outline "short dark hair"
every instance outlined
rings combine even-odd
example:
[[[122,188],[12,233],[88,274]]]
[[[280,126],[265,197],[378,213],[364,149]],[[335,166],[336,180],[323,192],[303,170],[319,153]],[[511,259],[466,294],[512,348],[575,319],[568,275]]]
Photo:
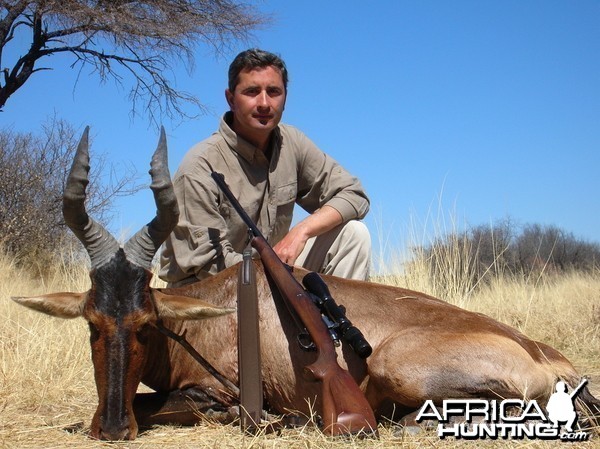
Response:
[[[252,48],[244,51],[238,54],[229,67],[228,76],[228,90],[233,93],[239,81],[239,74],[244,70],[273,66],[280,71],[285,89],[287,92],[288,76],[288,72],[284,62],[278,55],[256,48]]]

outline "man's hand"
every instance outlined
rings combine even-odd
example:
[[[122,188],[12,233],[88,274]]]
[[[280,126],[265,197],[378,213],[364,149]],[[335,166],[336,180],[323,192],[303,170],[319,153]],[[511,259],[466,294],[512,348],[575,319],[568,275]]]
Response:
[[[329,206],[323,206],[323,207],[307,217],[292,228],[284,238],[273,247],[275,252],[283,262],[289,265],[293,265],[305,246],[309,238],[321,235],[337,226],[343,222],[341,214],[335,209]]]

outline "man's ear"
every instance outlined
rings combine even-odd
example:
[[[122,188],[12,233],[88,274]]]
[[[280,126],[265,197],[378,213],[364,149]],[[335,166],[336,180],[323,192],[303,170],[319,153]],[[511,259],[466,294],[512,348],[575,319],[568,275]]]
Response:
[[[233,111],[234,107],[234,95],[228,88],[227,90],[226,88],[225,93],[226,100],[231,110]]]

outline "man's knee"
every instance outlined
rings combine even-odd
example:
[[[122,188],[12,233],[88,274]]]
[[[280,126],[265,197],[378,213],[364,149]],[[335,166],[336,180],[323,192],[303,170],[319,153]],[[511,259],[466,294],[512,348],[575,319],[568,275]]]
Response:
[[[371,246],[371,238],[370,233],[366,225],[362,221],[352,220],[344,225],[340,236],[343,240],[359,247],[361,247],[365,250],[370,252]]]
[[[354,279],[365,280],[369,278],[371,259],[371,238],[367,227],[363,222],[352,220],[345,224],[338,237],[338,241],[332,254],[330,253],[331,259],[328,261],[332,268],[330,273],[341,277]]]
[[[344,231],[350,233],[358,238],[362,240],[368,240],[370,243],[370,234],[368,229],[366,225],[362,221],[354,220],[349,220],[344,226]]]
[[[309,270],[346,278],[365,280],[369,277],[371,254],[371,238],[367,227],[361,222],[352,220],[318,237],[311,240],[297,260],[297,264]]]

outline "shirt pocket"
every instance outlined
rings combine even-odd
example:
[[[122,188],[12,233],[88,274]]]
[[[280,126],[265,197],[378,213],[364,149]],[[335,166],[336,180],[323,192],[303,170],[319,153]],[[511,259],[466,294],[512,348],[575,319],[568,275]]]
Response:
[[[275,189],[272,195],[271,202],[274,206],[280,207],[290,203],[295,203],[297,195],[297,184],[298,183],[294,182],[289,184],[278,187]]]
[[[248,226],[229,202],[227,201],[219,205],[219,212],[225,223],[225,229],[222,229],[220,235],[221,239],[226,239],[233,246],[234,250],[241,253],[248,236]],[[249,216],[252,220],[252,212],[248,206],[241,205],[242,208]]]
[[[272,194],[270,201],[270,226],[271,230],[270,235],[270,243],[273,245],[282,239],[289,230],[292,220],[295,203],[297,195],[297,183],[295,182],[277,188]]]

